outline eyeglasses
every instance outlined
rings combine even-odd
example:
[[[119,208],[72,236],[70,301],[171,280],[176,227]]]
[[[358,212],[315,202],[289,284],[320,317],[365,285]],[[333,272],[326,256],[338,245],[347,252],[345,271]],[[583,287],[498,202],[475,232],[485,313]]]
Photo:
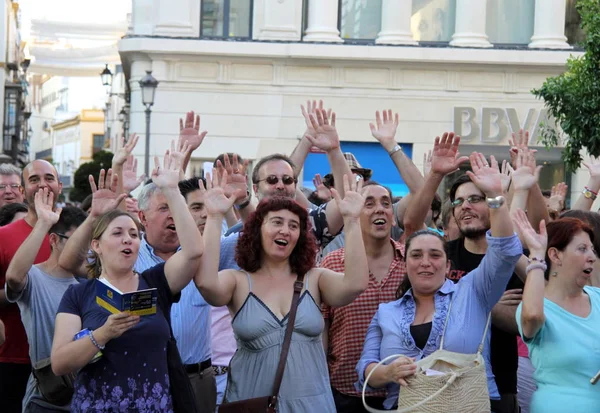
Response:
[[[61,238],[67,240],[70,238],[70,237],[64,234],[60,233],[56,233],[54,234]]]
[[[465,199],[463,198],[456,198],[452,203],[453,207],[457,207],[462,205],[465,201],[467,201],[471,204],[476,204],[481,202],[485,200],[485,197],[477,195],[471,195]]]
[[[8,185],[4,184],[0,184],[0,191],[5,191],[7,187],[9,187],[14,190],[18,190],[19,189],[21,185],[19,184],[12,184]]]
[[[280,179],[284,185],[291,185],[296,183],[297,181],[294,177],[287,175],[283,175],[281,178],[275,175],[270,175],[263,179],[259,180],[258,179],[257,184],[261,182],[262,181],[266,181],[269,185],[273,185],[277,184]]]

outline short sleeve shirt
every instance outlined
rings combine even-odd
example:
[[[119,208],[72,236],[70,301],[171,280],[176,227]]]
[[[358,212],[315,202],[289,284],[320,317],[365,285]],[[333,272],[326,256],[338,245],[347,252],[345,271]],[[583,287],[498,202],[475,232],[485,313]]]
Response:
[[[87,365],[78,372],[74,387],[74,396],[70,406],[73,413],[95,411],[160,412],[173,412],[167,365],[166,350],[170,334],[167,320],[157,304],[157,314],[141,317],[140,322],[121,336],[108,342],[100,359]],[[96,283],[101,282],[95,279],[69,287],[60,304],[58,313],[69,313],[81,317],[82,327],[93,330],[102,326],[110,315],[108,311],[96,304]],[[144,272],[139,278],[138,290],[150,288],[143,277],[154,280],[152,284],[161,286],[160,288],[169,290],[167,296],[172,297],[164,273],[164,264],[160,264]]]

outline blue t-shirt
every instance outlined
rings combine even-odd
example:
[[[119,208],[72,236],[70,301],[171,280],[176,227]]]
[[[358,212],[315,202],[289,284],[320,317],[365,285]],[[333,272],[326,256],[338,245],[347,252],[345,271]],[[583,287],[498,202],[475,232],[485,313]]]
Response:
[[[584,290],[590,298],[591,310],[590,314],[584,318],[572,314],[550,300],[544,298],[545,323],[535,336],[529,339],[522,338],[528,347],[530,360],[535,368],[534,377],[537,387],[532,398],[530,412],[535,413],[562,413],[566,412],[589,413],[599,412],[600,406],[600,388],[590,384],[590,380],[600,368],[600,288],[585,286]],[[522,336],[521,318],[522,304],[519,304],[516,314],[516,320]]]
[[[170,334],[168,323],[157,304],[157,315],[142,316],[139,323],[119,337],[107,343],[100,360],[87,365],[78,372],[74,387],[74,394],[71,405],[71,412],[173,412],[167,365],[166,349]],[[77,315],[81,318],[82,328],[93,330],[102,326],[110,315],[108,311],[96,304],[96,279],[70,286],[63,297],[57,312]],[[143,277],[153,280],[152,284],[168,290],[169,286],[164,274],[164,264],[160,264],[145,271],[139,278],[138,290],[150,288]],[[174,301],[179,297],[173,297]]]

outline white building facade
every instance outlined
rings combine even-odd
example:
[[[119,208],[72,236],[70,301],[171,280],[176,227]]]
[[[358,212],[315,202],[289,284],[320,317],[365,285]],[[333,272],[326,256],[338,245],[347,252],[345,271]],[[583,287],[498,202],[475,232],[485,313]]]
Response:
[[[305,129],[299,106],[310,99],[324,99],[326,107],[335,109],[343,150],[354,152],[361,165],[374,168],[374,179],[390,185],[399,196],[406,190],[383,150],[370,135],[368,123],[374,121],[375,111],[390,108],[401,115],[397,138],[419,167],[434,138],[446,131],[455,131],[463,136],[462,154],[475,150],[507,159],[509,135],[522,127],[537,135],[540,123],[548,123],[546,111],[529,91],[542,85],[546,78],[563,73],[568,56],[576,54],[565,34],[568,0],[177,0],[134,0],[130,29],[118,46],[131,93],[130,131],[145,135],[145,118],[138,81],[150,70],[159,83],[152,111],[150,156],[163,154],[178,133],[178,119],[191,109],[202,115],[202,129],[210,132],[192,162],[196,167],[224,152],[235,152],[252,161],[274,152],[291,153]],[[538,151],[539,161],[547,165],[540,185],[545,188],[559,180],[567,180],[574,197],[584,186],[588,172],[566,173],[560,161],[560,148]],[[314,173],[329,172],[323,155],[310,154],[302,178],[309,187]],[[136,153],[143,165],[144,142],[141,138]]]

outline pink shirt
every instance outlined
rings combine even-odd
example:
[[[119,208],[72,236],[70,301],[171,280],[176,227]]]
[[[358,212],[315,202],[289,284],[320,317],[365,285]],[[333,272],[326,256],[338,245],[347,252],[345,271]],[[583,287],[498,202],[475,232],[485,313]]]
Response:
[[[212,365],[219,366],[228,366],[230,361],[237,349],[237,345],[231,325],[232,319],[227,306],[220,307],[211,307],[211,340],[212,358],[211,356]]]
[[[529,356],[527,345],[523,342],[520,336],[517,336],[518,356],[520,357],[524,357],[528,358]]]

